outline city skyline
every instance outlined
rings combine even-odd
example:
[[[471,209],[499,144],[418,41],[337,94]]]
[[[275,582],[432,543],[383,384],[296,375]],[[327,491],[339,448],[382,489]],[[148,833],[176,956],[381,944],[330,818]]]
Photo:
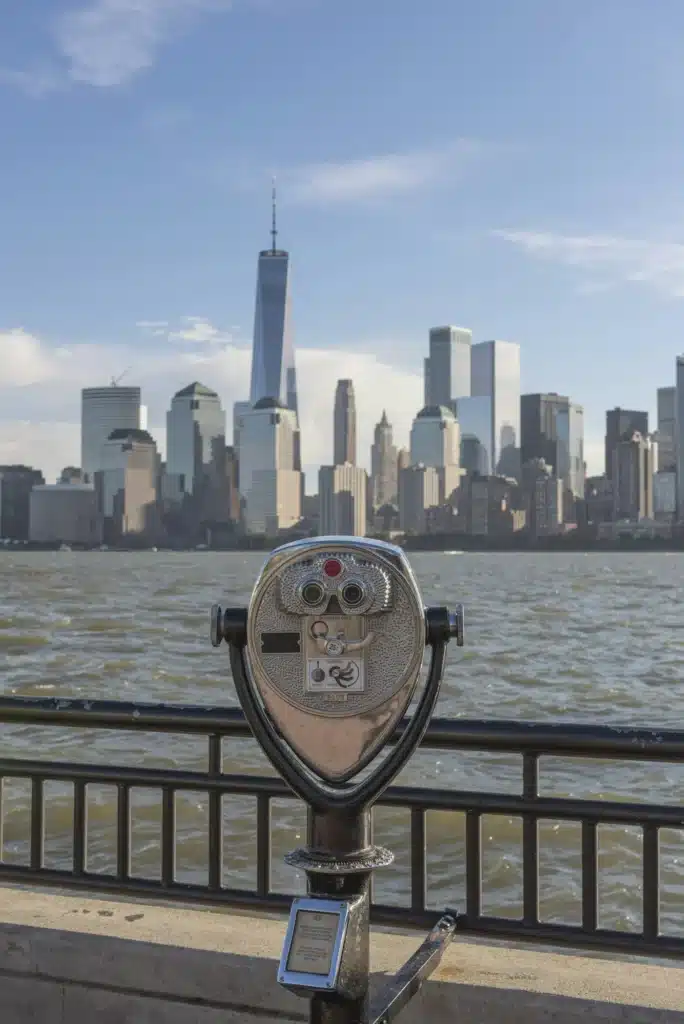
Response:
[[[379,8],[351,0],[341,24],[323,0],[231,5],[141,0],[135,5],[89,0],[25,0],[0,40],[0,107],[9,157],[0,169],[0,216],[6,243],[0,256],[0,459],[41,463],[52,479],[63,459],[79,460],[79,390],[123,373],[145,393],[150,425],[163,451],[167,398],[195,378],[217,389],[226,408],[249,394],[249,351],[254,315],[253,259],[269,228],[263,202],[272,174],[277,175],[283,247],[292,252],[293,332],[297,353],[304,458],[309,472],[326,459],[332,437],[323,399],[341,376],[355,380],[361,461],[366,462],[374,425],[384,406],[402,445],[421,401],[425,330],[433,323],[466,324],[476,339],[507,338],[522,345],[522,392],[560,391],[584,406],[587,470],[600,472],[606,407],[643,408],[656,423],[656,389],[670,385],[684,283],[684,248],[680,239],[679,63],[669,48],[684,27],[682,4],[663,0],[658,20],[644,7],[607,0],[590,11],[520,0],[514,15],[498,0],[490,13],[446,0],[400,5],[389,25]],[[286,90],[273,89],[272,74],[285,41],[291,57]],[[492,73],[480,74],[483,51]]]
[[[335,396],[340,383],[351,384],[354,396],[356,392],[354,380],[336,378],[328,396],[319,386],[315,392],[324,417],[317,419],[315,427],[317,446],[324,454],[319,462],[302,463],[302,467],[305,477],[307,494],[316,493],[319,467],[334,463],[330,456],[334,450],[335,435],[334,422]],[[81,425],[79,421],[77,443],[61,447],[62,437],[58,431],[48,455],[32,463],[21,449],[19,441],[11,449],[8,457],[3,457],[3,447],[0,443],[0,464],[17,464],[34,465],[44,473],[46,480],[56,482],[65,466],[81,465],[78,453],[83,451],[83,439]],[[136,393],[140,411],[140,422],[153,435],[161,457],[167,458],[167,427],[148,423],[148,407],[145,401],[145,390],[137,385],[121,385],[113,377],[108,385],[87,385],[79,391],[81,411],[83,415],[83,392],[96,394],[118,389],[127,401],[132,393]],[[373,408],[381,410],[365,422],[356,412],[354,418],[355,432],[360,439],[358,445],[357,464],[370,473],[371,455],[376,427],[388,414],[386,409],[393,407],[391,399],[380,409],[380,403],[374,401]],[[395,420],[390,416],[396,448],[410,449],[411,431],[418,413],[424,408],[425,379],[423,375],[418,391],[423,393],[412,414],[403,408],[399,418],[399,437]],[[586,436],[584,442],[586,477],[601,476],[605,474],[606,427],[600,442],[589,442],[589,455],[588,459]],[[231,403],[226,401],[218,389],[216,394],[225,412],[226,422],[226,444],[233,444],[235,427],[234,414],[242,407],[249,408],[249,403],[239,399]],[[518,348],[517,343],[495,342],[473,342],[473,349],[485,350],[488,346],[503,345]],[[646,420],[652,422],[651,432],[657,431],[658,413],[651,419],[647,403],[643,403],[638,415],[646,414]],[[657,389],[657,397],[663,392],[674,392],[675,385],[666,384]],[[165,416],[167,421],[174,397],[175,392],[167,397]],[[189,375],[198,368],[197,358],[187,361]],[[578,407],[583,420],[584,406],[570,397],[571,407]],[[187,388],[189,377],[187,373],[183,378],[174,376],[170,379],[186,381],[182,387]],[[601,411],[604,424],[611,411],[607,408]],[[684,356],[675,356],[674,360],[677,370]],[[322,440],[327,434],[329,438],[327,455]],[[452,403],[458,421],[458,399]],[[521,396],[546,393],[521,391]],[[307,446],[305,437],[301,443],[302,451],[306,451]],[[628,413],[623,406],[618,405],[613,408]],[[427,329],[425,338],[428,343],[431,329]],[[545,394],[559,396],[559,392],[551,391]],[[518,444],[520,440],[520,428],[518,424],[517,428]],[[424,373],[428,364],[424,359]],[[463,437],[469,438],[467,429]],[[247,354],[251,362],[251,350]],[[66,457],[71,452],[74,458]]]

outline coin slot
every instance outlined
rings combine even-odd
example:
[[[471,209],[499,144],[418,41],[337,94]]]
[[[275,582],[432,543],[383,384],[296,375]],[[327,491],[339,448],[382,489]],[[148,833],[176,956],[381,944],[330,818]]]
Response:
[[[260,637],[261,641],[261,653],[266,654],[290,654],[301,653],[301,634],[298,632],[262,632]]]

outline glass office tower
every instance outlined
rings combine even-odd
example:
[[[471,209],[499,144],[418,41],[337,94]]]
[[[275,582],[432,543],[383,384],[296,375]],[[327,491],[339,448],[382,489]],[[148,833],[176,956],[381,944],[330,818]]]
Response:
[[[252,406],[265,397],[272,398],[294,411],[298,412],[296,370],[290,324],[289,273],[289,253],[276,247],[275,192],[274,188],[273,202],[272,247],[259,253],[252,359],[250,401]]]
[[[471,397],[490,398],[491,461],[493,473],[520,480],[520,348],[518,344],[504,341],[487,341],[472,346],[471,357]]]
[[[468,329],[451,326],[430,328],[429,337],[429,356],[424,362],[425,384],[425,406],[443,406],[453,408],[452,403],[456,399],[470,395],[472,332]]]

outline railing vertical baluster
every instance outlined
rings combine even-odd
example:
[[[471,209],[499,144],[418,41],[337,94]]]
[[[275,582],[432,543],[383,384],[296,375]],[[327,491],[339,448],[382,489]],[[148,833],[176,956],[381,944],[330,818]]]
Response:
[[[660,871],[659,830],[657,825],[648,824],[643,827],[643,931],[644,937],[650,940],[657,939],[660,929]]]
[[[124,783],[118,785],[117,800],[117,821],[116,852],[117,878],[123,882],[127,881],[130,877],[131,848],[130,837],[130,787]]]
[[[467,810],[465,817],[466,867],[466,914],[468,923],[472,926],[476,923],[481,914],[481,815],[476,810]]]
[[[212,788],[209,792],[208,837],[208,887],[214,892],[220,890],[222,884],[223,866],[222,860],[223,854],[222,831],[222,800],[220,791]],[[222,766],[222,746],[220,734],[213,733],[209,735],[208,758],[208,775],[213,780],[218,779],[221,774]]]
[[[410,830],[411,880],[411,909],[415,912],[419,912],[425,909],[427,890],[426,865],[426,813],[424,809],[419,807],[412,807],[411,811]]]
[[[44,778],[35,775],[31,780],[31,806],[30,829],[30,865],[32,870],[37,871],[43,867],[44,855]]]
[[[616,763],[661,762],[684,764],[684,731],[594,726],[568,728],[562,724],[436,720],[426,732],[427,746],[456,752],[466,748],[522,756],[522,794],[391,787],[379,804],[410,811],[410,905],[373,907],[377,923],[423,925],[430,920],[426,840],[428,810],[464,815],[466,926],[476,933],[535,939],[647,955],[684,956],[684,938],[676,933],[676,920],[661,926],[661,913],[674,918],[678,911],[675,892],[666,889],[661,909],[660,831],[681,826],[681,810],[676,806],[573,797],[553,798],[538,794],[541,757],[592,759],[598,754]],[[61,884],[75,889],[170,897],[258,908],[267,905],[284,909],[290,901],[285,894],[272,892],[272,800],[286,798],[287,790],[281,780],[222,775],[222,744],[224,736],[249,737],[249,728],[237,709],[171,708],[113,702],[70,701],[66,707],[51,700],[0,697],[0,723],[119,730],[146,728],[156,732],[201,735],[209,742],[207,771],[74,763],[6,752],[0,759],[0,880],[9,883]],[[644,925],[639,933],[600,928],[598,837],[603,824],[640,828],[643,836],[642,888]],[[582,924],[539,920],[539,822],[551,819],[582,824]],[[499,815],[522,820],[523,917],[516,920],[484,913],[482,816]],[[223,800],[228,793],[256,799],[256,885],[243,892],[223,887]],[[177,793],[208,793],[208,884],[175,885]],[[133,792],[138,788],[161,792],[161,883],[146,872],[132,876]],[[88,871],[88,788],[96,786],[117,794],[115,868],[105,867],[103,874]],[[72,864],[61,869],[46,866],[47,810],[53,783],[73,785]],[[3,815],[16,811],[29,828],[28,843],[21,837],[17,852],[3,821]],[[16,802],[7,779],[30,785],[28,800]],[[447,867],[455,874],[463,869],[461,859]],[[407,851],[405,839],[396,852]]]
[[[526,926],[534,926],[538,924],[539,916],[539,844],[538,819],[531,808],[530,813],[524,814],[522,823],[523,833],[522,839],[523,867],[523,920]],[[532,805],[538,796],[538,754],[526,752],[523,756],[523,799]]]
[[[375,807],[372,807],[370,813],[370,827],[369,840],[371,845],[375,845],[375,837],[376,831],[375,827],[376,823],[375,814]],[[371,905],[371,911],[375,898],[375,878],[376,872],[372,872],[370,877],[369,886],[369,897]]]
[[[270,893],[271,883],[271,808],[270,797],[266,794],[259,793],[257,798],[256,847],[257,869],[256,891],[259,896],[266,896]]]
[[[165,786],[162,791],[161,824],[161,882],[163,887],[169,887],[174,883],[176,855],[176,821],[175,790],[170,786]]]
[[[87,810],[86,805],[86,783],[78,779],[74,784],[73,797],[73,872],[75,876],[80,877],[84,874],[86,863]]]
[[[595,822],[587,821],[582,821],[582,848],[581,861],[582,883],[582,932],[591,933],[596,931],[598,924],[598,875],[597,852],[597,827]]]

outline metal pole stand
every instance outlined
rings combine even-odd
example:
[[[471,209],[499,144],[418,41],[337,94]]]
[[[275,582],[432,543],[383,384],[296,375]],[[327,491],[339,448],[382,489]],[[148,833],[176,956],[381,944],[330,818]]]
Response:
[[[457,914],[447,913],[440,919],[420,947],[378,994],[373,1002],[369,1003],[370,955],[370,894],[372,871],[393,864],[394,853],[371,843],[371,818],[369,809],[359,812],[320,812],[310,809],[308,819],[308,848],[296,850],[284,858],[288,864],[307,873],[309,901],[339,902],[341,908],[352,907],[352,920],[347,927],[340,959],[340,970],[335,983],[337,992],[319,992],[311,996],[309,1024],[390,1024],[437,967],[457,928]],[[279,982],[286,985],[289,980],[285,955],[279,969]],[[296,901],[291,916],[295,918],[300,906],[310,904],[307,900]],[[285,954],[291,943],[285,943]]]
[[[255,587],[249,610],[212,608],[211,642],[216,646],[227,640],[236,692],[255,738],[290,789],[308,805],[308,845],[286,856],[287,863],[307,873],[307,896],[293,900],[278,975],[279,984],[310,1000],[310,1024],[390,1024],[436,967],[457,928],[458,916],[450,911],[440,918],[421,946],[370,1004],[370,895],[372,872],[393,862],[393,853],[371,843],[371,807],[406,764],[423,737],[438,698],[449,640],[463,646],[463,609],[425,608],[411,570],[401,549],[378,542],[338,537],[289,544],[273,552]],[[411,719],[402,719],[418,681],[425,645],[432,649],[427,678]],[[394,745],[370,773],[360,775],[389,741]],[[343,686],[326,684],[326,671]]]

